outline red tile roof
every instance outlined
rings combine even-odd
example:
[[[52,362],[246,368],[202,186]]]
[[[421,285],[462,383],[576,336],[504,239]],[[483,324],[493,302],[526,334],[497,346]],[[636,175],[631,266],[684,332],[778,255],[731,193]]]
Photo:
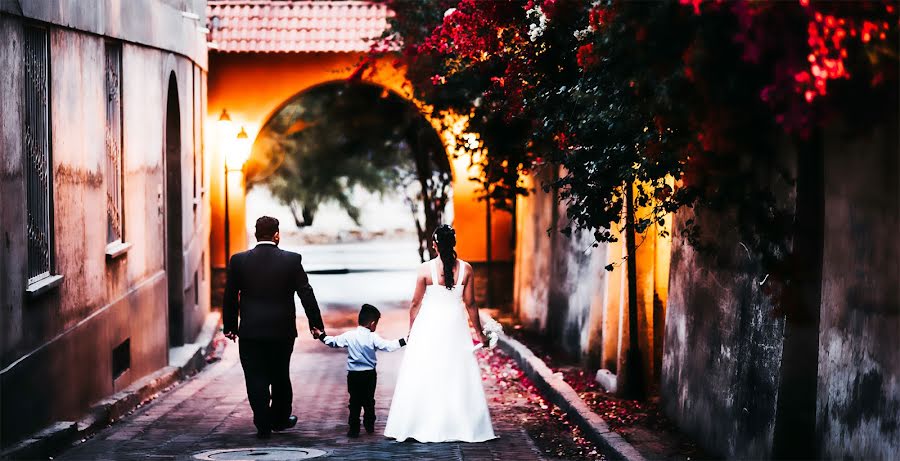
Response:
[[[379,38],[387,27],[388,10],[385,5],[359,0],[209,0],[207,8],[210,50],[222,52],[250,53],[307,52],[353,52],[368,51],[371,47],[373,39]]]

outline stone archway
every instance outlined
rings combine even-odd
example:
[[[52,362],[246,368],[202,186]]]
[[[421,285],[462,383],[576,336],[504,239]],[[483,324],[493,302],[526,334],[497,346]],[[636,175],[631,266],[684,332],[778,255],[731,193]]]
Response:
[[[285,54],[257,53],[214,53],[210,53],[210,66],[208,92],[208,132],[214,133],[216,121],[223,108],[227,110],[235,124],[243,127],[251,138],[255,138],[264,124],[279,107],[293,96],[317,85],[331,81],[355,79],[384,87],[410,100],[411,91],[403,69],[395,66],[393,57],[388,55],[370,60],[366,53],[295,53]],[[469,169],[470,159],[447,154],[453,159],[454,226],[457,230],[459,244],[457,248],[460,257],[476,264],[487,259],[485,204],[478,199],[479,193],[478,184],[467,179],[475,173]],[[223,172],[224,159],[215,139],[211,142],[211,182],[212,228],[211,243],[212,263],[214,267],[224,267],[223,210]],[[491,217],[493,261],[512,262],[512,242],[514,229],[511,215],[495,213]],[[242,215],[244,209],[241,194],[234,192],[234,187],[240,188],[244,185],[232,184],[231,206],[231,252],[244,250],[248,243],[244,222],[233,217]],[[463,126],[459,125],[439,132],[445,146],[454,146]],[[433,126],[442,128],[444,124],[433,120]],[[364,72],[360,72],[360,63],[367,62]]]
[[[350,79],[326,82],[306,89],[290,97],[266,120],[256,138],[244,170],[245,179],[250,186],[261,185],[289,210],[297,229],[314,225],[316,212],[323,199],[340,203],[357,227],[363,214],[378,222],[380,226],[391,225],[409,229],[409,224],[414,222],[421,262],[436,256],[430,243],[431,232],[440,224],[452,220],[452,164],[439,133],[417,105],[395,92],[378,84]],[[351,197],[362,190],[379,193],[381,197],[392,197],[406,209],[406,218],[384,220],[385,214],[359,207]]]

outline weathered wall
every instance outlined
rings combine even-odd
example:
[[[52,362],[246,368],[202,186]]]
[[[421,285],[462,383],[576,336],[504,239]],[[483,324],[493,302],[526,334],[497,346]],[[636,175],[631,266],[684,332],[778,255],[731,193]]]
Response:
[[[514,309],[520,321],[531,330],[543,331],[547,326],[548,304],[552,258],[551,241],[546,232],[554,223],[555,195],[542,190],[541,183],[552,177],[546,171],[539,175],[525,177],[526,187],[530,190],[529,195],[517,199],[517,246],[515,254]]]
[[[612,231],[618,241],[594,245],[595,239],[589,231],[574,231],[569,238],[558,232],[569,225],[565,203],[559,203],[556,193],[541,191],[541,184],[554,180],[555,172],[548,169],[525,179],[531,193],[519,200],[517,211],[517,237],[514,300],[517,317],[528,329],[536,331],[574,358],[580,359],[591,368],[606,368],[614,373],[623,367],[628,343],[628,311],[627,272],[624,240],[617,230]],[[661,360],[665,302],[667,291],[670,240],[659,236],[660,229],[654,225],[644,234],[637,237],[638,324],[639,344],[644,357],[645,383],[653,383]],[[609,263],[615,266],[613,272],[604,269]]]
[[[583,231],[574,231],[569,238],[558,231],[569,225],[569,220],[566,216],[565,205],[554,201],[556,222],[555,227],[549,236],[543,233],[544,238],[550,240],[550,270],[548,284],[546,333],[548,338],[560,345],[564,351],[576,357],[580,357],[586,353],[591,342],[590,334],[592,325],[599,323],[601,311],[593,307],[603,305],[607,272],[604,268],[607,257],[607,245],[593,246],[595,240],[591,232]]]
[[[898,143],[898,123],[896,115],[852,140],[840,126],[831,126],[824,134],[824,231],[822,287],[819,328],[816,432],[819,453],[809,455],[831,458],[896,459],[900,451],[900,313],[900,250],[895,234],[900,222],[900,147]],[[772,317],[770,302],[760,291],[766,275],[749,263],[748,254],[734,238],[735,230],[723,227],[723,221],[705,214],[701,221],[722,251],[713,258],[701,256],[677,236],[673,251],[661,391],[667,412],[712,453],[734,458],[767,458],[772,455],[784,328],[783,320]],[[681,212],[675,225],[692,216],[689,212]],[[784,195],[789,204],[793,199],[790,194]]]
[[[7,445],[53,421],[76,419],[92,404],[168,364],[168,339],[165,246],[165,169],[162,140],[168,72],[176,72],[181,109],[184,242],[174,243],[184,250],[187,339],[192,340],[209,310],[208,263],[204,263],[209,231],[209,206],[202,189],[194,195],[192,174],[199,174],[195,118],[205,95],[194,91],[194,80],[203,75],[202,68],[184,56],[131,43],[122,45],[122,101],[124,193],[123,211],[124,241],[132,245],[120,258],[106,257],[106,131],[104,52],[105,37],[47,25],[50,37],[50,81],[51,169],[54,240],[54,273],[64,277],[60,286],[35,298],[27,298],[25,214],[21,104],[23,77],[22,18],[5,11],[0,17],[0,66],[7,71],[0,85],[0,173],[0,228],[2,239],[0,254],[0,374],[3,446]],[[94,10],[46,2],[30,20],[45,18],[76,26],[92,27],[110,23]],[[177,13],[177,25],[155,24],[155,32],[177,31],[185,20],[178,11],[162,3],[147,0],[134,10],[158,18]],[[113,380],[111,350],[130,337],[131,368]],[[200,282],[194,287],[194,272]]]
[[[22,109],[20,105],[12,103],[23,93],[22,78],[1,78],[0,83],[0,226],[2,233],[0,244],[0,314],[0,350],[7,351],[15,349],[20,334],[23,313],[21,306],[27,282],[27,273],[23,270],[16,270],[27,258],[27,247],[21,244],[26,238],[25,233],[26,211],[24,207],[12,205],[25,203],[25,193],[22,131],[21,127]],[[0,67],[9,75],[19,76],[23,74],[23,53],[21,41],[22,32],[21,23],[7,16],[0,15],[0,43]],[[9,360],[0,360],[0,366],[4,366]]]
[[[514,294],[514,306],[518,318],[528,329],[544,333],[549,340],[559,343],[565,351],[578,358],[587,351],[591,342],[592,325],[596,323],[598,314],[594,308],[604,302],[602,287],[605,283],[606,247],[593,248],[593,236],[584,232],[575,232],[568,239],[558,231],[567,224],[564,206],[558,203],[556,192],[543,192],[542,185],[553,180],[557,174],[555,170],[548,167],[524,178],[529,194],[517,200],[517,225]]]
[[[766,277],[749,261],[747,252],[735,238],[735,232],[712,215],[701,215],[706,236],[711,236],[719,249],[714,257],[700,254],[680,237],[681,224],[694,215],[688,210],[677,213],[670,271],[669,293],[660,389],[666,412],[688,433],[710,452],[732,458],[767,458],[770,452],[774,427],[783,322],[771,316],[772,307],[761,291],[760,282]]]
[[[828,131],[825,144],[826,214],[820,331],[817,427],[821,442],[821,454],[826,458],[897,459],[900,454],[900,309],[900,245],[896,236],[900,225],[900,147],[898,143],[898,120],[894,117],[866,133],[866,141],[847,139],[840,129]],[[899,102],[891,101],[895,111]]]

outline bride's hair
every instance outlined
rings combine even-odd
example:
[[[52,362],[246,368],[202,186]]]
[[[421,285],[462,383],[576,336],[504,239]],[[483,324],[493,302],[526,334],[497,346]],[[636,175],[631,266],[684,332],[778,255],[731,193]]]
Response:
[[[456,240],[455,231],[450,225],[444,224],[438,227],[433,234],[433,238],[436,244],[443,264],[444,280],[447,289],[452,289],[454,285],[453,274],[453,268],[455,267],[457,259],[457,254],[455,250]]]

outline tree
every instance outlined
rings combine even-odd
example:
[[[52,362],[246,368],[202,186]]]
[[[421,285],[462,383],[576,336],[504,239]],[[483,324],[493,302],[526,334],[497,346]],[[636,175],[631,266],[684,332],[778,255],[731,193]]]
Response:
[[[400,0],[387,2],[397,12],[386,40],[399,41],[418,98],[436,108],[469,115],[470,130],[480,135],[477,159],[493,203],[502,209],[512,195],[523,192],[518,177],[544,165],[563,167],[564,175],[544,187],[557,189],[559,198],[566,203],[570,225],[557,230],[569,235],[573,228],[590,230],[598,243],[614,240],[616,227],[626,235],[640,234],[682,207],[697,207],[719,212],[729,211],[734,227],[762,269],[771,275],[766,286],[779,314],[791,319],[808,319],[808,302],[798,301],[809,283],[797,282],[802,261],[815,257],[796,244],[795,222],[803,216],[778,206],[772,187],[757,180],[759,167],[788,171],[780,146],[788,138],[803,146],[815,142],[816,129],[838,118],[863,129],[867,122],[896,107],[876,102],[897,100],[897,6],[880,2],[711,2],[700,0],[651,2],[556,0],[439,2]],[[699,240],[700,219],[687,222],[682,234],[700,250],[711,251],[713,242]],[[815,162],[801,162],[797,175],[818,174]],[[796,178],[784,173],[783,182],[792,183]],[[632,209],[650,210],[638,217]],[[634,252],[629,249],[629,264],[633,264]],[[801,184],[819,184],[815,178]]]

